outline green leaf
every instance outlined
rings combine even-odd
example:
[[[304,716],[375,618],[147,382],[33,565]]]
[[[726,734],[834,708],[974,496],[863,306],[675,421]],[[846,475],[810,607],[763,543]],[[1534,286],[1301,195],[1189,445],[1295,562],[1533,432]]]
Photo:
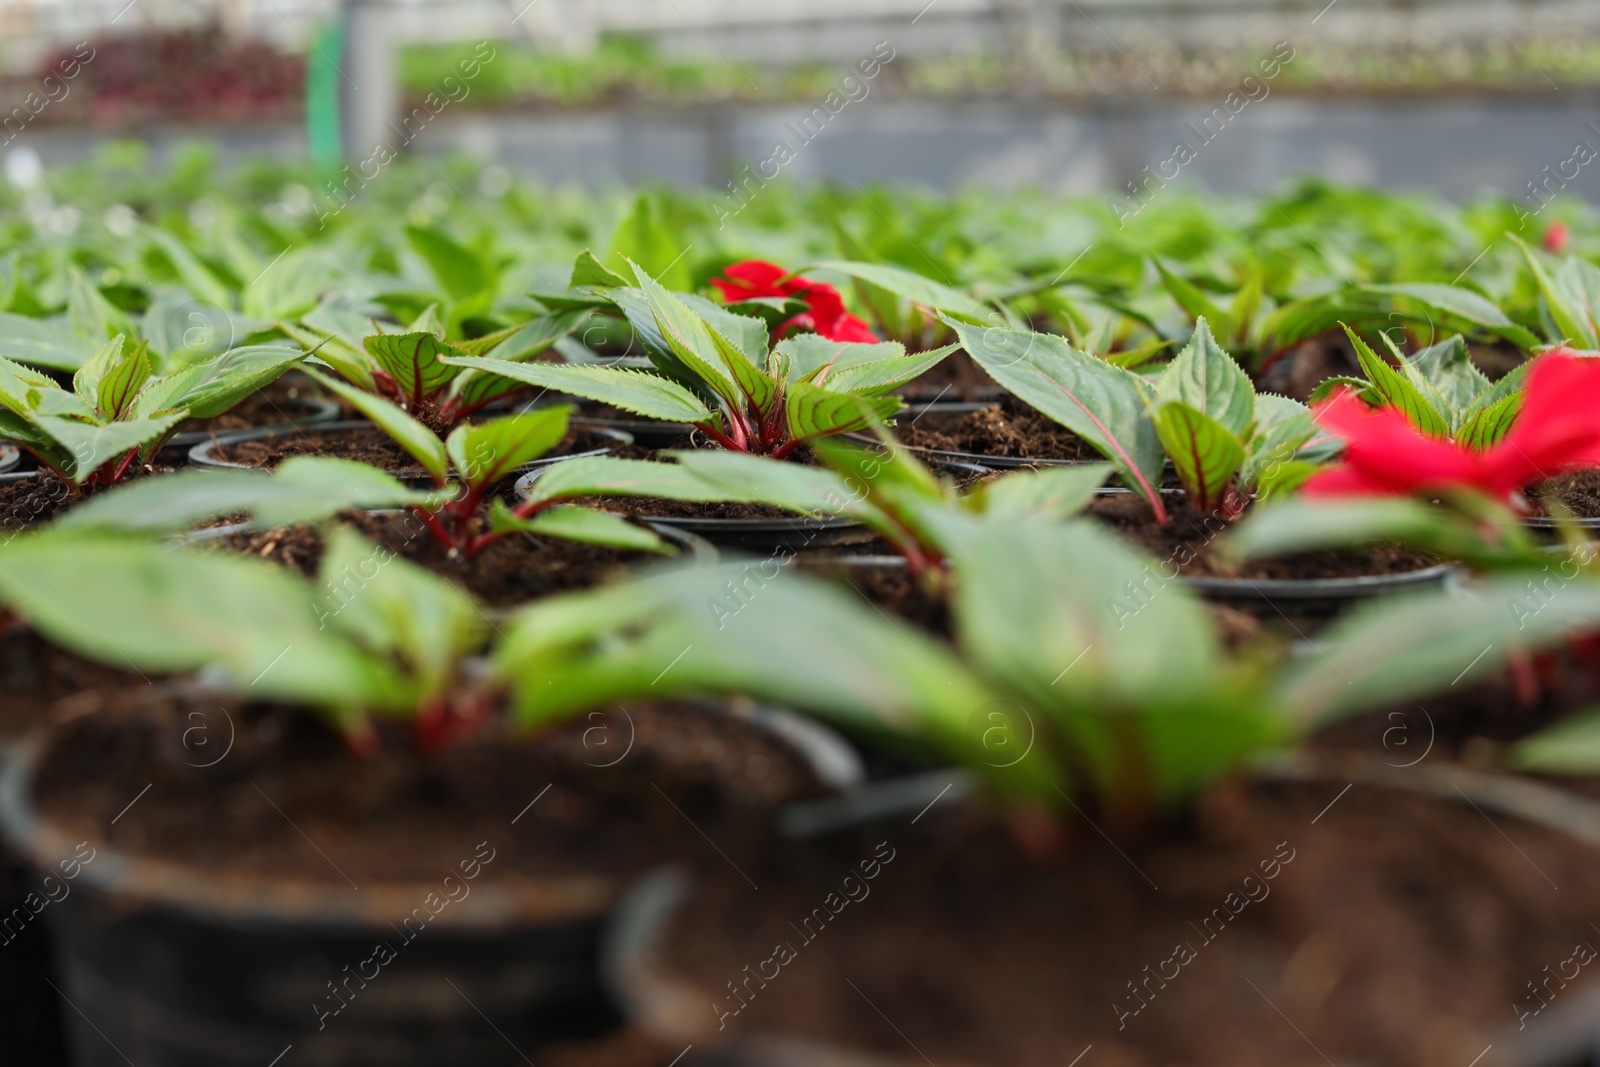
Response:
[[[543,363],[513,363],[485,357],[450,357],[450,365],[486,371],[510,379],[612,405],[648,418],[696,423],[711,419],[713,412],[684,386],[648,372],[597,366]]]
[[[1238,335],[1239,329],[1234,318],[1215,304],[1190,282],[1174,272],[1164,263],[1161,257],[1152,257],[1164,285],[1183,310],[1198,324],[1205,320],[1213,321],[1225,337],[1231,338]],[[1207,338],[1211,335],[1208,329]]]
[[[39,416],[34,421],[39,430],[55,441],[72,458],[65,472],[74,485],[80,485],[93,473],[108,462],[121,458],[130,451],[157,441],[188,417],[187,412],[181,411],[169,415],[126,420],[98,426],[77,419],[46,415]]]
[[[1245,456],[1243,444],[1233,432],[1203,412],[1179,400],[1171,400],[1152,408],[1151,417],[1167,454],[1171,459],[1185,489],[1200,510],[1211,510],[1219,505],[1226,489],[1242,464]]]
[[[1159,380],[1157,399],[1162,402],[1177,400],[1204,414],[1238,437],[1247,435],[1254,419],[1255,390],[1248,376],[1233,358],[1216,343],[1205,319],[1197,321],[1191,341],[1168,366]]]
[[[446,441],[446,449],[456,472],[468,485],[485,487],[491,486],[512,472],[543,455],[566,436],[571,409],[570,405],[553,405],[478,424],[464,424],[456,428]]]
[[[834,271],[871,284],[916,304],[979,325],[990,311],[985,305],[962,292],[906,269],[885,264],[840,260],[824,260],[802,268],[796,274],[812,270]]]
[[[1289,398],[1263,392],[1255,397],[1256,423],[1247,444],[1245,459],[1239,471],[1239,482],[1242,492],[1253,492],[1261,483],[1276,480],[1277,469],[1293,461],[1301,448],[1316,435],[1318,428],[1314,418],[1308,408]]]
[[[370,651],[399,662],[417,705],[448,691],[455,681],[461,661],[481,645],[489,622],[470,597],[445,578],[404,559],[387,547],[373,544],[345,526],[336,526],[326,534],[326,547],[319,571],[323,589],[319,621],[350,637]]]
[[[277,380],[288,368],[304,360],[305,354],[298,349],[279,345],[259,345],[233,349],[149,383],[136,400],[134,414],[145,415],[182,407],[194,418],[213,418],[228,411],[247,397]]]
[[[453,301],[462,301],[492,291],[497,285],[496,273],[491,264],[435,227],[406,226],[404,232],[408,245],[425,262],[439,286]]]
[[[1533,275],[1552,320],[1561,336],[1550,340],[1566,340],[1575,342],[1588,349],[1600,348],[1600,326],[1586,313],[1581,301],[1573,298],[1566,288],[1551,277],[1535,253],[1517,237],[1508,234],[1521,250]]]
[[[1475,681],[1501,668],[1512,655],[1523,656],[1565,643],[1573,632],[1591,632],[1600,627],[1600,586],[1591,581],[1567,581],[1539,598],[1530,593],[1526,572],[1486,579],[1466,593],[1439,592],[1387,597],[1353,611],[1317,637],[1319,656],[1308,657],[1286,673],[1279,688],[1282,706],[1293,710],[1303,723],[1323,722],[1378,707],[1398,706]]]
[[[424,467],[438,486],[446,485],[449,474],[449,462],[445,445],[432,431],[389,401],[308,367],[305,371],[326,388],[344,399],[391,437]]]
[[[114,420],[121,417],[131,406],[135,397],[150,378],[152,372],[146,346],[142,342],[130,353],[125,353],[106,372],[99,380],[94,405],[101,418],[108,420]]]
[[[1294,499],[1259,508],[1221,543],[1223,552],[1237,559],[1262,558],[1333,549],[1345,549],[1381,543],[1397,543],[1447,558],[1484,566],[1503,566],[1513,562],[1530,563],[1538,558],[1538,547],[1525,535],[1512,537],[1509,544],[1500,547],[1487,540],[1472,522],[1458,513],[1406,497],[1328,501]]]
[[[1010,472],[980,482],[967,496],[968,505],[988,520],[1000,522],[1057,521],[1077,515],[1094,499],[1112,470],[1111,465],[1095,463],[1057,466]]]
[[[380,334],[365,338],[365,348],[379,367],[389,374],[413,408],[419,408],[449,384],[459,371],[439,358],[459,355],[458,351],[429,332],[411,332],[404,334]]]
[[[904,401],[897,397],[860,397],[797,382],[789,385],[784,398],[787,428],[790,439],[799,440],[858,431],[892,417],[904,407]]]
[[[1505,396],[1493,403],[1478,410],[1462,424],[1456,435],[1457,442],[1467,447],[1480,450],[1486,449],[1502,439],[1513,423],[1523,404],[1524,394],[1519,391]]]
[[[504,502],[497,499],[492,504],[489,530],[520,532],[621,549],[666,554],[674,551],[659,535],[620,516],[591,508],[568,505],[555,506],[526,519],[517,517]]]
[[[662,220],[656,198],[650,193],[640,193],[631,210],[612,234],[606,261],[614,269],[626,274],[641,267],[668,289],[684,292],[692,289],[693,279],[686,261],[690,243],[672,232]]]
[[[74,371],[95,354],[97,342],[92,342],[52,322],[0,311],[0,357],[26,364],[58,370]]]
[[[1450,426],[1447,416],[1436,409],[1410,379],[1384,362],[1349,326],[1344,328],[1351,341],[1363,370],[1370,383],[1370,388],[1383,405],[1392,407],[1401,412],[1413,426],[1428,435],[1448,439],[1450,435]]]
[[[229,309],[235,306],[233,293],[191,249],[170,233],[155,226],[143,226],[141,232],[164,253],[185,286],[197,297],[220,308]]]
[[[1451,418],[1453,432],[1459,429],[1465,413],[1477,397],[1492,385],[1473,363],[1464,338],[1455,334],[1444,341],[1425,348],[1401,366],[1416,385],[1418,377],[1427,382],[1443,401]]]
[[[1557,775],[1590,776],[1600,772],[1600,709],[1591,709],[1571,715],[1514,744],[1508,754],[1511,767],[1524,772]]]
[[[1431,311],[1439,312],[1452,319],[1464,320],[1510,340],[1525,348],[1530,347],[1536,340],[1532,334],[1514,323],[1490,300],[1471,290],[1450,285],[1436,284],[1399,284],[1395,285],[1371,285],[1364,287],[1367,291],[1397,295],[1417,301]]]
[[[384,472],[357,461],[325,457],[299,456],[289,458],[273,473],[260,470],[183,470],[158,478],[139,479],[93,497],[73,508],[54,521],[54,528],[65,530],[96,529],[157,534],[183,532],[202,522],[246,512],[254,516],[248,528],[266,529],[317,522],[346,510],[413,506],[436,507],[447,498],[440,493],[412,490]]]
[[[635,265],[646,301],[656,325],[674,357],[721,399],[733,411],[742,411],[748,403],[743,380],[735,377],[736,364],[730,366],[707,323]],[[751,374],[760,373],[750,366]]]
[[[100,662],[153,675],[207,668],[221,673],[234,687],[258,700],[280,699],[324,707],[333,706],[404,708],[406,695],[390,678],[389,667],[318,631],[313,591],[279,567],[228,553],[187,551],[144,540],[48,531],[16,538],[0,556],[0,600],[15,608],[54,643]]]
[[[292,323],[282,322],[277,327],[307,350],[309,359],[327,365],[343,378],[366,392],[374,392],[376,388],[373,373],[378,364],[360,347],[353,345],[342,337]]]
[[[1122,479],[1159,509],[1158,485],[1163,462],[1163,446],[1145,409],[1149,387],[1133,374],[1074,348],[1062,338],[1051,335],[977,327],[951,322],[967,351],[995,380],[1031,406],[1085,439],[1114,465]]]
[[[602,265],[590,250],[585,249],[575,261],[568,287],[572,289],[585,288],[607,289],[629,286],[629,282],[619,274],[613,272]]]
[[[73,265],[67,269],[67,292],[68,320],[73,333],[96,345],[119,333],[129,336],[135,334],[132,325],[125,314],[107,301],[99,289],[90,282],[82,270]]]
[[[100,384],[103,378],[124,361],[125,339],[124,335],[117,335],[99,346],[93,355],[80,366],[73,376],[72,383],[74,393],[91,412],[98,406]]]

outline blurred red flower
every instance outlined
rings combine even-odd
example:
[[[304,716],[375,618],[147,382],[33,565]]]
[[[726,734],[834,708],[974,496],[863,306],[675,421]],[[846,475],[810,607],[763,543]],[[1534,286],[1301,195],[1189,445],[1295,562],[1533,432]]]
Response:
[[[1467,486],[1515,505],[1514,495],[1525,486],[1576,468],[1600,466],[1600,359],[1583,358],[1563,349],[1540,357],[1529,370],[1522,408],[1513,426],[1499,442],[1482,451],[1421,433],[1394,407],[1371,408],[1349,391],[1341,391],[1316,410],[1318,424],[1347,441],[1342,462],[1314,475],[1302,488],[1305,495],[1322,497],[1408,495],[1421,491]]]
[[[784,322],[777,331],[780,336],[794,329],[810,329],[828,340],[856,343],[876,343],[878,339],[872,333],[867,323],[846,310],[841,294],[831,285],[798,277],[785,278],[788,272],[776,264],[758,260],[748,260],[729,265],[724,272],[725,277],[713,278],[712,283],[729,303],[752,299],[798,296],[811,309]]]
[[[1559,254],[1565,250],[1570,237],[1570,229],[1566,223],[1558,220],[1551,223],[1543,236],[1543,246],[1545,250],[1553,254]]]

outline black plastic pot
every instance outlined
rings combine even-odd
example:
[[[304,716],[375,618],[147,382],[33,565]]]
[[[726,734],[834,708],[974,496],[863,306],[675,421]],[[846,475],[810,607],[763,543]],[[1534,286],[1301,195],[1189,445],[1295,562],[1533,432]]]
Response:
[[[217,447],[249,441],[258,441],[299,434],[310,428],[320,434],[341,433],[373,429],[374,424],[364,420],[346,420],[309,427],[272,427],[219,434],[191,447],[187,455],[191,465],[211,469],[255,469],[246,464],[236,463],[215,458]],[[570,458],[606,455],[611,451],[611,446],[575,453],[541,458],[527,465],[523,470],[536,470]],[[432,481],[419,465],[387,472],[404,481],[431,488]],[[627,436],[613,431],[595,430],[595,435],[622,444],[630,443]]]
[[[303,428],[321,428],[337,421],[341,413],[341,407],[330,399],[313,395],[308,395],[285,401],[283,407],[284,421],[244,430],[222,431],[198,430],[183,431],[173,435],[163,444],[163,448],[189,448],[223,435],[267,430],[289,432]]]
[[[632,1027],[670,1054],[683,1047],[678,1067],[895,1067],[906,1059],[887,1060],[865,1052],[777,1034],[723,1037],[708,1022],[714,995],[675,971],[663,951],[669,924],[693,891],[683,873],[668,867],[645,876],[630,891],[604,934],[604,977]],[[1600,848],[1600,803],[1532,780],[1478,771],[1451,764],[1416,765],[1402,769],[1364,759],[1335,765],[1297,758],[1262,769],[1265,777],[1419,793],[1532,823],[1570,836],[1579,847]],[[1592,985],[1560,1002],[1539,1019],[1539,1025],[1520,1031],[1510,1024],[1493,1033],[1492,1055],[1481,1062],[1498,1067],[1581,1067],[1592,1064],[1600,1031],[1600,988]],[[837,799],[794,806],[845,815],[829,828],[842,828],[919,810],[942,779],[961,787],[944,794],[945,803],[961,803],[974,780],[966,772],[954,769],[852,791]]]
[[[367,885],[356,891],[218,877],[199,867],[166,863],[100,846],[71,883],[71,892],[43,910],[56,945],[73,1067],[268,1067],[280,1061],[309,1067],[423,1067],[523,1065],[531,1052],[552,1041],[596,1036],[614,1027],[619,1017],[600,976],[601,937],[622,887],[609,877],[578,876],[480,884],[408,942],[395,926],[439,885]],[[80,839],[41,819],[31,803],[32,772],[47,741],[37,738],[25,744],[0,776],[0,827],[13,847],[41,872],[74,855]],[[723,710],[764,727],[808,762],[819,784],[846,789],[860,778],[853,749],[821,725],[781,711],[724,706]],[[338,1003],[325,985],[374,960],[375,945],[399,940],[401,951],[331,1019],[313,1005]]]
[[[21,461],[21,450],[9,441],[0,441],[0,472],[9,472],[15,469]]]
[[[1011,470],[1042,466],[1075,465],[1087,462],[1101,462],[1098,458],[1092,461],[1073,460],[1043,457],[1004,457],[904,445],[909,452],[931,465],[950,464],[977,467],[988,470]],[[926,415],[952,414],[963,415],[992,406],[992,402],[938,403],[910,407],[900,418],[912,422]],[[849,435],[854,439],[869,443],[875,440],[867,434]]]
[[[731,519],[658,516],[638,516],[652,527],[677,530],[697,536],[717,545],[753,549],[784,549],[799,551],[807,548],[868,542],[875,537],[871,530],[856,520],[838,517],[809,518],[798,516],[769,519]],[[532,482],[540,473],[536,470],[523,475],[515,484],[514,492],[519,499],[526,499]]]
[[[37,1067],[66,1067],[66,1057],[59,998],[49,983],[57,979],[52,970],[47,932],[43,924],[21,918],[33,914],[27,897],[40,889],[37,879],[31,878],[21,857],[0,845],[0,1027],[8,1062]],[[13,753],[13,745],[0,743],[0,776]]]

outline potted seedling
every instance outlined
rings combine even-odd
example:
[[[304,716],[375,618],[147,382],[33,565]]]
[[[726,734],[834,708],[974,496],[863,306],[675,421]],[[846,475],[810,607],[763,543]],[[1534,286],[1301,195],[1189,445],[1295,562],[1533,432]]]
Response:
[[[598,686],[595,699],[534,736],[501,714],[507,688],[537,661],[474,663],[493,627],[469,595],[345,529],[333,531],[315,583],[256,560],[100,532],[56,531],[17,539],[0,563],[0,600],[57,645],[128,670],[133,683],[36,741],[8,768],[0,813],[9,840],[41,871],[75,858],[71,891],[45,917],[60,937],[63,993],[93,1015],[72,1036],[80,1058],[107,1040],[154,1067],[268,1061],[289,1046],[308,1062],[338,1062],[380,1051],[386,1062],[430,1064],[461,1054],[478,1063],[518,1062],[551,1040],[592,1035],[614,1023],[597,974],[599,930],[629,878],[664,858],[722,863],[700,832],[734,852],[761,833],[776,804],[853,781],[851,753],[820,728],[771,714],[675,701],[611,707]],[[96,765],[78,785],[60,788],[78,758]],[[204,667],[203,683],[163,680]],[[137,804],[119,797],[134,776]],[[93,810],[114,796],[123,813]],[[93,597],[92,617],[71,611]]]
[[[1526,370],[1485,389],[1458,344],[1447,343],[1394,371],[1366,350],[1374,374],[1371,381],[1334,382],[1331,397],[1316,410],[1320,425],[1346,442],[1340,461],[1305,480],[1298,498],[1266,507],[1234,537],[1232,549],[1243,555],[1264,556],[1385,541],[1405,543],[1482,568],[1543,565],[1545,552],[1527,532],[1529,503],[1524,494],[1531,487],[1569,476],[1579,480],[1600,465],[1600,432],[1591,414],[1600,396],[1600,363],[1560,350],[1535,358]],[[1538,525],[1565,527],[1570,538],[1591,521],[1568,517],[1557,494],[1557,517]]]
[[[440,439],[469,416],[526,388],[523,382],[447,364],[448,357],[491,353],[505,362],[536,359],[581,322],[587,311],[554,313],[471,340],[448,341],[435,308],[430,307],[400,332],[386,332],[374,321],[380,332],[357,338],[347,332],[356,324],[330,311],[297,323],[279,324],[288,335],[315,349],[315,358],[338,377],[308,369],[321,384],[365,418],[378,422],[373,412],[394,409],[407,414]],[[379,428],[360,421],[322,425],[312,432],[272,429],[228,435],[227,440],[204,442],[190,453],[200,463],[254,465],[270,464],[294,454],[330,454],[376,462],[399,474],[409,466]],[[607,447],[613,441],[585,441],[575,442],[573,451]]]
[[[498,656],[539,658],[549,684],[528,677],[518,690],[518,713],[536,721],[601,684],[612,694],[697,688],[731,679],[754,694],[782,690],[789,699],[876,738],[888,733],[966,765],[909,806],[859,805],[880,820],[829,845],[777,841],[764,855],[783,900],[755,899],[736,876],[700,878],[692,910],[665,927],[658,884],[637,896],[612,940],[612,974],[635,1023],[667,1051],[708,1062],[761,1063],[783,1050],[793,1063],[901,1061],[906,1036],[935,1061],[1049,1063],[1069,1039],[1159,1055],[1176,1040],[1222,1063],[1235,1043],[1254,1041],[1293,1059],[1305,1038],[1282,1023],[1271,1000],[1337,1055],[1390,1058],[1411,1046],[1413,1031],[1377,1023],[1404,1002],[1409,1020],[1450,1013],[1460,1030],[1527,1051],[1507,1002],[1527,993],[1525,973],[1585,923],[1481,815],[1459,797],[1528,819],[1512,831],[1539,868],[1556,864],[1575,885],[1597,877],[1594,827],[1561,818],[1551,792],[1453,767],[1403,773],[1374,762],[1262,761],[1264,753],[1291,751],[1316,723],[1376,706],[1405,695],[1447,687],[1480,648],[1488,609],[1419,659],[1452,610],[1446,596],[1368,610],[1329,638],[1328,661],[1309,656],[1273,673],[1254,653],[1226,657],[1193,593],[1169,588],[1132,612],[1127,589],[1147,581],[1150,562],[1092,523],[972,523],[955,534],[954,645],[887,624],[848,595],[789,571],[773,577],[736,563],[543,602],[524,610]],[[1290,962],[1308,944],[1337,943],[1349,978],[1406,969],[1410,979],[1380,993],[1357,981],[1334,996],[1303,997]],[[1463,892],[1482,910],[1434,909],[1438,928],[1397,948],[1392,930],[1415,926],[1410,879],[1424,879],[1432,900]],[[1570,626],[1600,621],[1594,592],[1526,630],[1532,648],[1560,641]],[[975,828],[956,783],[993,805],[1021,850]],[[814,634],[805,657],[776,657],[771,650],[799,626]],[[1041,1013],[1036,990],[1065,984],[1075,991]],[[1474,679],[1504,662],[1504,647],[1469,665]],[[1209,1018],[1201,1046],[1183,1019]],[[965,1007],[958,1026],[940,1022],[957,998]],[[1474,958],[1501,964],[1462,968],[1463,938]],[[887,1027],[866,1001],[895,1012]],[[1478,872],[1465,887],[1457,865]]]
[[[42,468],[67,488],[46,507],[30,507],[28,498],[39,494],[39,484],[24,480],[6,488],[12,512],[22,509],[31,523],[46,517],[64,502],[123,479],[150,462],[162,444],[187,418],[216,416],[275,379],[305,356],[298,348],[264,346],[236,349],[212,361],[164,374],[155,373],[147,346],[118,335],[107,342],[72,375],[72,389],[62,388],[49,374],[0,358],[0,432],[36,458]]]

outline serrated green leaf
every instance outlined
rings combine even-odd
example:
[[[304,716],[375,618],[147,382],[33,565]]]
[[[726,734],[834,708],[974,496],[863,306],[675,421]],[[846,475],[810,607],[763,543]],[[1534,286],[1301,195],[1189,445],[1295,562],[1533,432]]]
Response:
[[[392,438],[428,472],[436,485],[443,486],[448,482],[449,462],[444,442],[425,426],[389,401],[308,367],[305,371],[325,387],[348,402]]]
[[[196,297],[219,308],[230,309],[235,306],[234,294],[190,248],[173,235],[157,227],[145,226],[140,230],[150,242],[157,246],[169,261],[183,283]]]
[[[121,417],[131,406],[135,397],[151,377],[152,371],[146,345],[142,342],[130,353],[125,353],[106,371],[97,384],[97,395],[94,405],[100,417],[109,421]]]
[[[486,487],[494,484],[515,470],[538,458],[563,439],[567,431],[571,405],[553,405],[478,424],[463,424],[452,432],[446,442],[447,452],[457,474],[470,485]]]
[[[1570,715],[1514,744],[1509,753],[1509,764],[1517,770],[1537,774],[1591,776],[1600,772],[1600,709],[1592,708]]]
[[[1350,327],[1344,326],[1370,384],[1369,388],[1383,404],[1401,412],[1411,424],[1424,433],[1438,438],[1449,438],[1450,426],[1446,415],[1436,410],[1406,376],[1388,365]]]
[[[967,351],[995,380],[1031,406],[1085,439],[1112,463],[1125,483],[1161,510],[1157,489],[1163,462],[1163,447],[1145,407],[1151,389],[1133,374],[1074,348],[1062,338],[1052,335],[969,326],[951,322]]]
[[[1523,404],[1524,393],[1514,392],[1485,407],[1478,409],[1461,426],[1457,432],[1456,439],[1458,443],[1470,448],[1481,450],[1486,449],[1502,439],[1513,423]]]
[[[512,363],[485,357],[449,358],[450,365],[484,371],[517,381],[609,404],[648,418],[696,423],[709,420],[713,413],[698,397],[680,385],[648,372],[608,367],[545,363]]]
[[[1255,391],[1249,377],[1232,357],[1217,344],[1205,319],[1199,318],[1189,343],[1169,365],[1160,378],[1156,396],[1159,402],[1178,400],[1203,413],[1239,438],[1247,434],[1254,419]]]
[[[1222,497],[1244,460],[1244,446],[1236,434],[1203,412],[1179,400],[1170,400],[1153,407],[1151,414],[1152,421],[1186,491],[1195,505],[1202,510],[1211,510],[1220,504]]]
[[[586,249],[576,258],[569,282],[569,289],[586,288],[608,289],[628,286],[630,283],[620,275],[610,270],[600,263],[591,250]]]
[[[1600,348],[1600,326],[1589,316],[1581,303],[1549,274],[1535,253],[1516,236],[1508,234],[1521,250],[1544,300],[1551,319],[1562,336],[1550,338],[1552,341],[1567,340],[1576,342],[1588,349]]]
[[[149,383],[137,399],[133,408],[135,415],[153,415],[160,411],[183,407],[194,418],[212,418],[225,413],[247,397],[275,381],[290,367],[306,358],[301,350],[280,345],[258,345],[233,349]]]
[[[868,397],[836,392],[808,384],[796,382],[789,385],[784,397],[784,408],[788,434],[792,441],[803,441],[814,437],[855,432],[891,418],[906,405],[899,397]]]
[[[1253,492],[1263,481],[1276,481],[1274,468],[1293,462],[1300,449],[1317,433],[1318,427],[1309,409],[1289,398],[1267,393],[1257,394],[1255,402],[1256,422],[1247,444],[1245,460],[1240,469],[1239,482],[1242,492]]]
[[[53,415],[41,415],[34,419],[35,426],[57,443],[62,451],[72,458],[63,471],[74,485],[81,485],[90,475],[107,463],[125,456],[129,452],[158,441],[187,417],[188,412],[181,411],[168,415],[127,420],[101,425]]]
[[[390,376],[414,409],[422,407],[453,380],[459,372],[455,367],[441,361],[441,357],[459,356],[458,351],[429,332],[409,332],[405,334],[382,334],[367,337],[364,342],[368,354]]]

